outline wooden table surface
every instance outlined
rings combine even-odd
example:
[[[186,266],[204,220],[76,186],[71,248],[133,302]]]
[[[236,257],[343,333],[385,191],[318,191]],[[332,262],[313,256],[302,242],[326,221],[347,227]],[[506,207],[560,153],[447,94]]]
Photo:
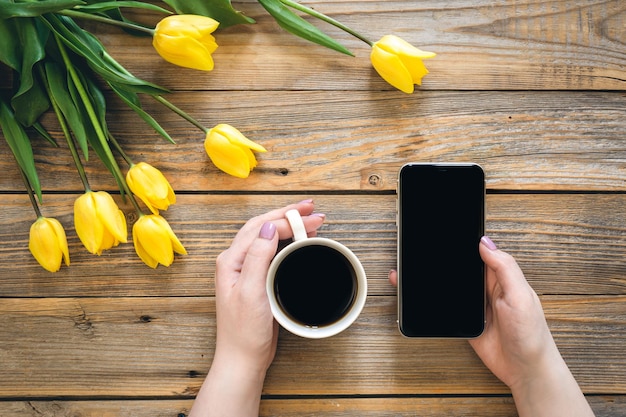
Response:
[[[130,37],[111,27],[91,27],[116,58],[138,76],[173,90],[169,98],[208,126],[228,122],[268,149],[248,180],[236,179],[217,170],[204,154],[202,133],[146,97],[143,104],[176,139],[176,146],[164,141],[123,105],[115,101],[109,108],[110,129],[136,161],[144,160],[162,169],[177,191],[178,203],[163,213],[189,252],[168,268],[149,269],[137,258],[131,242],[94,257],[83,248],[73,230],[73,201],[83,190],[68,153],[36,139],[35,156],[44,189],[43,215],[59,218],[67,230],[72,264],[53,274],[42,269],[28,252],[28,231],[35,218],[6,142],[0,142],[0,416],[185,416],[211,364],[215,334],[214,269],[216,256],[227,247],[239,227],[252,216],[311,196],[328,218],[319,235],[344,242],[361,258],[369,280],[368,302],[359,320],[343,334],[324,340],[306,340],[281,331],[276,358],[267,375],[261,407],[262,416],[516,416],[510,393],[483,365],[465,340],[406,340],[396,329],[396,293],[387,281],[387,273],[396,263],[395,186],[398,167],[409,161],[471,161],[483,165],[487,176],[487,232],[501,248],[514,254],[540,298],[558,346],[598,416],[625,416],[626,412],[626,4],[623,0],[489,1],[302,1],[376,40],[391,32],[438,56],[426,62],[431,72],[412,96],[391,88],[370,68],[369,46],[334,28],[322,27],[356,53],[354,59],[308,43],[282,31],[257,2],[249,0],[232,4],[258,21],[255,25],[228,28],[217,33],[216,69],[208,74],[171,66],[156,55],[148,39]],[[113,179],[97,160],[91,159],[86,168],[93,190],[117,191]],[[130,223],[135,219],[134,209],[116,196]],[[60,138],[60,132],[49,113],[42,121]],[[1,75],[0,88],[9,88],[7,75]]]

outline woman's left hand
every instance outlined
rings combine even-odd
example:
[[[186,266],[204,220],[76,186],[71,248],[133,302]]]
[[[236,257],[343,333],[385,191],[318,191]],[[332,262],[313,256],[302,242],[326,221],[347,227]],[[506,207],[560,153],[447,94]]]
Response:
[[[313,213],[314,205],[310,199],[258,216],[248,221],[238,232],[229,248],[218,256],[216,263],[216,305],[217,327],[216,348],[210,372],[197,397],[190,415],[257,415],[265,374],[275,355],[278,335],[278,326],[272,316],[266,290],[266,277],[271,261],[276,253],[279,241],[292,238],[293,234],[284,214],[289,210],[297,209],[301,215],[308,235],[312,237],[323,223],[325,215]]]

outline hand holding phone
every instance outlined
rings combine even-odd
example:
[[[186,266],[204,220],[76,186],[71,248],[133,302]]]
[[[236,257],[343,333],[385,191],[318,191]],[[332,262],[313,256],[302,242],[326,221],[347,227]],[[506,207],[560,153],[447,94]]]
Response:
[[[477,164],[449,164],[421,163],[404,165],[400,170],[398,181],[398,320],[400,332],[409,337],[442,337],[475,338],[483,332],[485,320],[485,267],[478,250],[480,238],[484,235],[484,216],[485,182],[483,169]]]

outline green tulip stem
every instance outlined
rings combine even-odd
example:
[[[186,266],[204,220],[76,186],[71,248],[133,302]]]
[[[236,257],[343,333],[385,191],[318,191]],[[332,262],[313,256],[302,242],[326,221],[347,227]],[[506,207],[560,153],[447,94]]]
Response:
[[[82,12],[74,10],[66,9],[58,12],[59,14],[74,18],[95,21],[112,25],[120,27],[127,29],[134,30],[146,33],[152,36],[154,35],[154,29],[153,29],[136,24],[125,21],[122,21],[105,17],[105,16]]]
[[[78,172],[80,178],[83,184],[85,191],[89,191],[90,187],[87,178],[84,168],[77,151],[74,141],[71,136],[65,120],[60,113],[57,113],[58,119],[65,136],[71,154]],[[59,106],[52,99],[53,107]],[[55,107],[55,112],[58,110]]]
[[[25,185],[31,204],[34,210],[37,217],[38,218],[42,217],[42,215],[38,204],[31,186],[25,173],[20,166],[18,169]]]
[[[83,184],[85,191],[89,191],[90,187],[88,181],[84,168],[79,156],[65,119],[59,106],[52,93],[43,69],[40,65],[39,69],[41,77],[51,103],[67,142],[71,154],[81,181]]]
[[[334,26],[344,31],[371,46],[374,45],[372,41],[338,21],[323,14],[303,5],[292,0],[280,0],[283,4],[287,6],[300,11]]]
[[[118,164],[114,157],[105,133],[104,132],[88,95],[79,77],[70,61],[65,48],[61,40],[57,36],[56,40],[61,54],[69,72],[71,77],[82,100],[86,110],[92,123],[97,136],[102,146],[108,160],[114,172],[113,173],[124,194],[128,196],[132,204],[140,217],[144,215],[136,199],[130,189]],[[118,147],[120,145],[115,142]]]
[[[144,214],[135,197],[130,191],[128,194],[130,200],[137,213],[139,218],[143,216]]]
[[[105,153],[114,175],[123,192],[130,195],[131,193],[117,162],[114,157],[105,134],[99,121],[92,103],[89,96],[69,58],[63,42],[57,37],[55,37],[61,54],[65,63],[71,78],[82,100],[97,137]]]
[[[183,110],[173,104],[163,97],[158,95],[153,95],[154,98],[162,104],[195,126],[204,132],[207,133],[209,129],[208,129],[187,113]]]
[[[31,185],[25,172],[18,163],[18,169],[20,174],[23,181],[33,208],[36,214],[37,218],[42,217],[40,209],[36,199]],[[16,160],[17,163],[17,157]]]
[[[132,160],[123,150],[123,149],[117,140],[113,135],[109,134],[109,139],[110,141],[113,145],[115,149],[122,157],[131,168],[134,164]]]

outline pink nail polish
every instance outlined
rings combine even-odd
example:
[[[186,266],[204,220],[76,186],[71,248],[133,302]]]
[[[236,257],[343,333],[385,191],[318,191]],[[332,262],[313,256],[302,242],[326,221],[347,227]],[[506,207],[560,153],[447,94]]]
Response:
[[[302,204],[313,203],[313,199],[306,199],[301,201],[297,204]]]
[[[488,248],[493,251],[493,250],[497,250],[497,246],[495,244],[489,237],[485,236],[484,235],[481,239],[481,242]]]
[[[276,232],[276,226],[271,222],[265,222],[261,228],[259,233],[259,237],[265,239],[269,240],[273,239],[274,236]]]

